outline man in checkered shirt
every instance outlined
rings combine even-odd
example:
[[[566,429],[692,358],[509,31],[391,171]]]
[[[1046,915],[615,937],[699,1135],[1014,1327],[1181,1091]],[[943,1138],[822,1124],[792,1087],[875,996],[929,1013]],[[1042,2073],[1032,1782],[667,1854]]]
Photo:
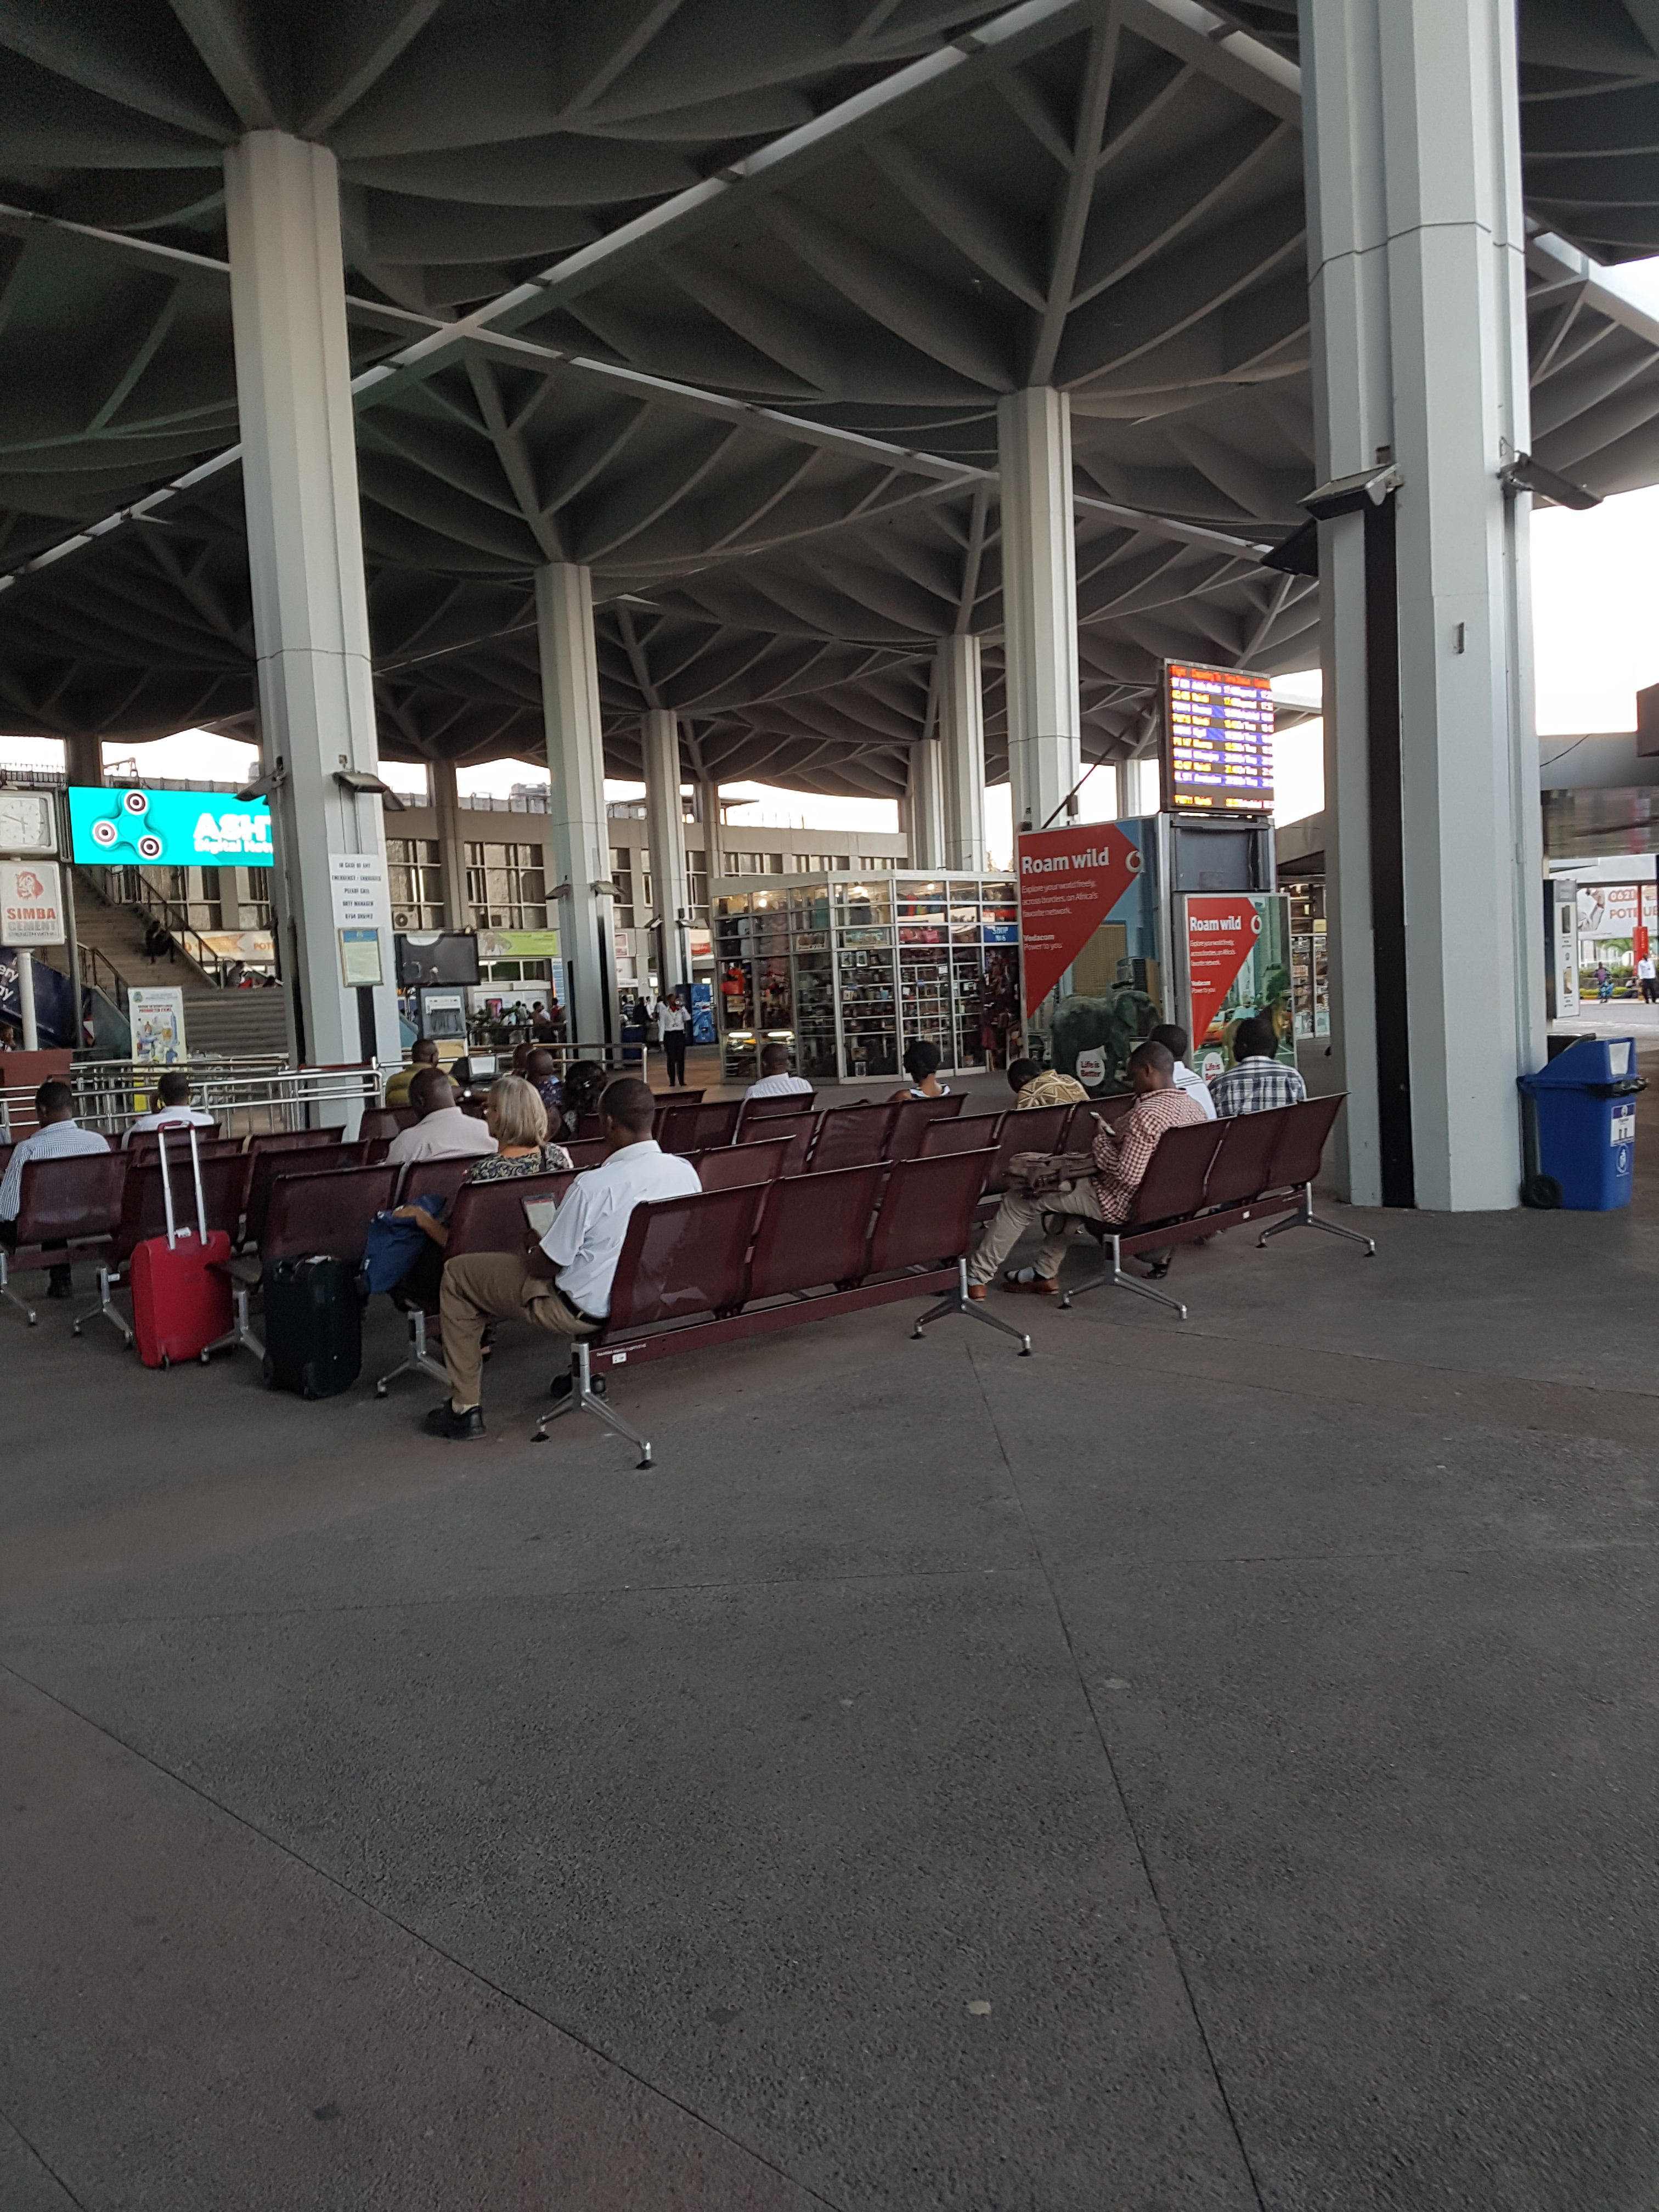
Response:
[[[1069,1188],[1035,1194],[1023,1188],[1010,1188],[968,1267],[970,1299],[983,1300],[987,1286],[1027,1227],[1043,1215],[1055,1218],[1032,1270],[1005,1275],[1004,1288],[1044,1296],[1058,1296],[1058,1275],[1074,1219],[1080,1217],[1117,1225],[1127,1219],[1164,1130],[1202,1122],[1207,1118],[1198,1103],[1174,1085],[1174,1058],[1166,1047],[1148,1040],[1139,1047],[1127,1061],[1127,1075],[1137,1102],[1114,1126],[1098,1125],[1092,1148],[1096,1172]]]
[[[1270,1014],[1260,1013],[1237,1024],[1232,1040],[1235,1066],[1213,1079],[1211,1088],[1218,1119],[1231,1118],[1303,1103],[1307,1095],[1303,1079],[1295,1067],[1278,1060],[1278,1032]]]

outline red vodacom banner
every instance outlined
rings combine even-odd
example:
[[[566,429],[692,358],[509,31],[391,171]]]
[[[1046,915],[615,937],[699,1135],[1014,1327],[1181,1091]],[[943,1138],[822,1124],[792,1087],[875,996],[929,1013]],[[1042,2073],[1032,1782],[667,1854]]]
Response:
[[[1253,950],[1262,927],[1261,916],[1249,894],[1189,896],[1187,901],[1188,960],[1192,998],[1192,1041],[1194,1048],[1204,1039],[1233,981]]]
[[[1032,1014],[1128,889],[1142,864],[1139,848],[1114,824],[1097,823],[1018,834],[1016,840],[1020,914],[1022,993],[1027,1018]]]

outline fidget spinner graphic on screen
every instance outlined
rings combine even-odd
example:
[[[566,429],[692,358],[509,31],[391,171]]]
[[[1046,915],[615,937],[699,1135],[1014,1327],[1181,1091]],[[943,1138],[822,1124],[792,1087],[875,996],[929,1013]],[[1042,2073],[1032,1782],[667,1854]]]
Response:
[[[149,794],[136,788],[121,793],[115,814],[95,818],[90,828],[91,839],[100,853],[112,858],[124,855],[149,861],[161,859],[165,847],[162,838],[145,825],[149,806]]]

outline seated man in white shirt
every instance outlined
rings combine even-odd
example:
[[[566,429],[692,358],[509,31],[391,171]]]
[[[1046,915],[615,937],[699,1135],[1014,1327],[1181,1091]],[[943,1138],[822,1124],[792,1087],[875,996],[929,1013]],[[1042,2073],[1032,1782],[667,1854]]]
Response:
[[[448,1073],[437,1066],[422,1066],[409,1085],[409,1104],[421,1118],[394,1137],[386,1157],[388,1164],[400,1164],[404,1163],[495,1154],[498,1145],[483,1121],[463,1112],[455,1101],[455,1091]]]
[[[172,1068],[161,1076],[158,1087],[159,1104],[136,1119],[123,1140],[123,1149],[129,1147],[134,1135],[161,1128],[214,1127],[213,1115],[191,1106],[190,1080],[184,1071]]]
[[[566,1340],[592,1334],[610,1312],[612,1280],[631,1213],[637,1204],[696,1194],[702,1188],[696,1170],[686,1158],[662,1152],[652,1135],[656,1103],[648,1086],[637,1078],[623,1077],[608,1085],[599,1106],[609,1155],[600,1165],[577,1176],[558,1207],[555,1220],[538,1246],[525,1255],[481,1252],[459,1255],[444,1267],[441,1303],[442,1347],[451,1387],[449,1400],[428,1412],[424,1426],[429,1434],[459,1441],[483,1437],[482,1348],[486,1327],[493,1318],[520,1318]],[[570,1389],[568,1372],[555,1381],[554,1395]]]
[[[35,1093],[34,1108],[39,1127],[15,1145],[0,1183],[0,1242],[15,1250],[16,1224],[21,1205],[22,1171],[29,1162],[106,1152],[109,1146],[101,1135],[81,1128],[76,1118],[73,1093],[68,1083],[55,1078],[40,1085]],[[46,1250],[49,1270],[48,1297],[65,1300],[72,1295],[71,1270],[66,1249],[56,1248],[62,1256],[54,1258],[51,1248]]]
[[[1216,1119],[1215,1103],[1207,1083],[1184,1063],[1189,1042],[1187,1032],[1176,1024],[1162,1024],[1150,1031],[1150,1040],[1161,1044],[1171,1053],[1174,1062],[1174,1085],[1200,1107],[1206,1120]]]
[[[746,1098],[763,1098],[811,1092],[813,1085],[789,1072],[790,1053],[788,1045],[775,1040],[763,1046],[759,1059],[760,1078],[744,1093]]]

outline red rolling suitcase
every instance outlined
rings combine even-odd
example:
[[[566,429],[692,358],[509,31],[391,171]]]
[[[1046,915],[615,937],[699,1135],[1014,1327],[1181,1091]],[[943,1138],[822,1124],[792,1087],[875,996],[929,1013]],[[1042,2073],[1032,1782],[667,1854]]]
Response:
[[[140,1356],[145,1366],[165,1368],[174,1362],[198,1358],[214,1340],[232,1328],[232,1288],[225,1268],[231,1255],[228,1233],[207,1231],[197,1133],[192,1126],[189,1136],[198,1212],[197,1231],[176,1228],[165,1131],[158,1131],[158,1149],[167,1228],[166,1237],[146,1240],[134,1248],[130,1266],[134,1332]]]

